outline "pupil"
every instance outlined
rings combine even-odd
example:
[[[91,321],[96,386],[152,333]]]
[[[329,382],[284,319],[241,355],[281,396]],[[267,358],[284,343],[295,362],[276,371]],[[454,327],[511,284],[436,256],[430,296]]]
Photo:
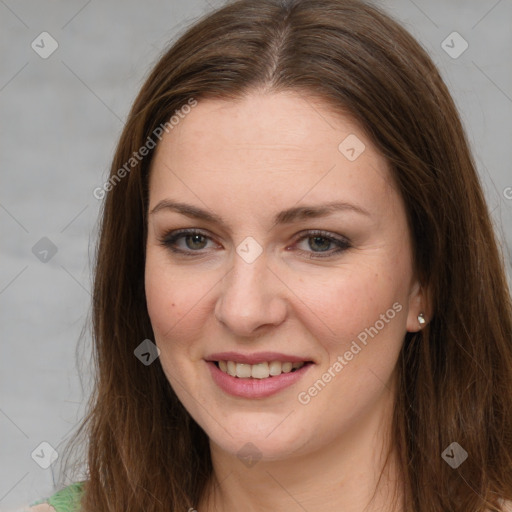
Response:
[[[204,239],[203,235],[197,234],[195,235],[189,235],[187,238],[187,246],[192,249],[200,249],[204,247]],[[188,242],[193,241],[190,243]]]
[[[313,244],[310,243],[311,249],[315,249],[314,245],[318,246],[316,248],[320,251],[324,251],[328,250],[330,243],[331,242],[324,237],[317,236],[319,237],[311,237],[309,241],[314,240]]]

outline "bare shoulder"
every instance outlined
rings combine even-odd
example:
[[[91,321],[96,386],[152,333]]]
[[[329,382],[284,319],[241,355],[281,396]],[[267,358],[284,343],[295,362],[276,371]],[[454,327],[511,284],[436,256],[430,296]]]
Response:
[[[512,501],[509,501],[501,500],[501,511],[504,512],[512,512]]]
[[[42,503],[42,504],[35,505],[31,507],[26,508],[24,512],[55,512],[55,509],[50,505],[46,503]]]

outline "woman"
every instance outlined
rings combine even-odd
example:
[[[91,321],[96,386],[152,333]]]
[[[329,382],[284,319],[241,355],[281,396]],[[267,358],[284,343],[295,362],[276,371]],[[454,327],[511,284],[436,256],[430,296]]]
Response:
[[[193,26],[159,61],[135,101],[114,158],[110,179],[97,193],[106,195],[95,277],[94,322],[98,377],[89,415],[81,428],[89,440],[87,481],[66,489],[49,503],[72,500],[84,511],[273,510],[467,512],[506,510],[512,495],[512,349],[512,309],[503,266],[475,168],[453,101],[431,60],[407,32],[379,10],[356,0],[241,1],[226,6]],[[45,503],[32,510],[53,510]]]

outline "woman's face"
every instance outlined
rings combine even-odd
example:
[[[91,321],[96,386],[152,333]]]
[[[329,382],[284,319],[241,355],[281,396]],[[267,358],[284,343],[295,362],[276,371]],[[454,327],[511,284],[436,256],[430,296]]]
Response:
[[[151,170],[145,281],[148,309],[163,370],[179,399],[218,449],[234,454],[254,451],[257,458],[280,459],[328,447],[389,418],[394,392],[394,369],[406,331],[418,331],[417,315],[421,310],[421,292],[413,274],[410,239],[402,200],[393,186],[388,166],[356,123],[335,113],[324,104],[291,92],[262,94],[255,92],[238,101],[202,100],[163,138],[156,151]]]

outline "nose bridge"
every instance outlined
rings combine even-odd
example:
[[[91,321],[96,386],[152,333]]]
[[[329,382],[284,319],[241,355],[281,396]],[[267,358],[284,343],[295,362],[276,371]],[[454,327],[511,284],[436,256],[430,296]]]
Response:
[[[234,258],[232,270],[222,280],[220,293],[216,305],[215,311],[217,319],[240,336],[249,335],[261,325],[280,323],[284,318],[286,308],[285,300],[282,296],[276,281],[278,281],[268,267],[266,258],[264,254],[259,255],[254,261],[249,262],[237,253]]]

